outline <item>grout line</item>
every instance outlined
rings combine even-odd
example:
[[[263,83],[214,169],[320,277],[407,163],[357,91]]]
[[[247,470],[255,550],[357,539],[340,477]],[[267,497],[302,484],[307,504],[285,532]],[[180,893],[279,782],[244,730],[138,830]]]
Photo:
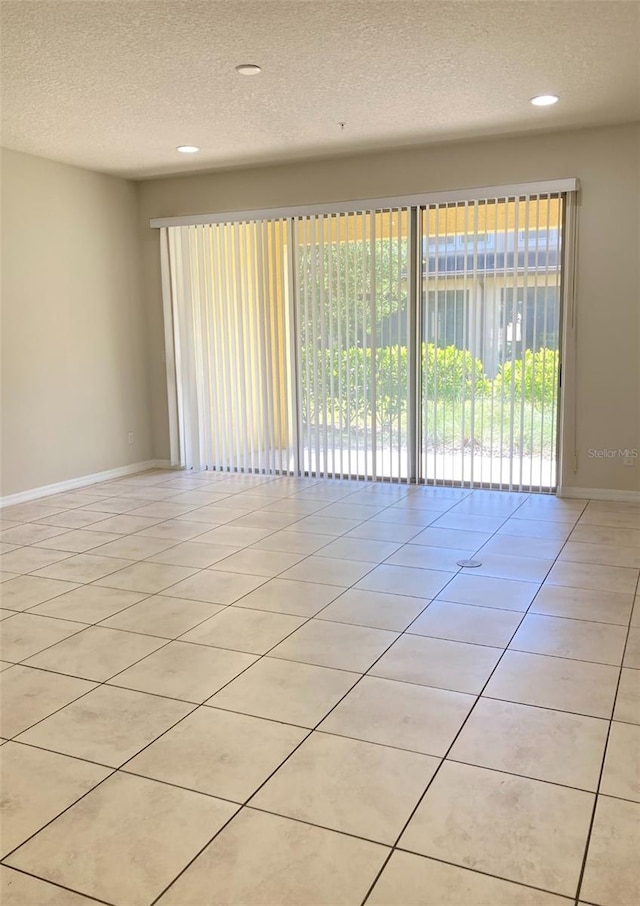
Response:
[[[596,789],[596,794],[587,833],[575,899],[575,906],[578,906],[586,869],[590,845],[594,827],[597,808],[601,792],[601,788],[605,767],[611,733],[622,675],[623,665],[631,629],[631,620],[634,614],[632,610],[625,642],[625,648],[621,661],[608,724],[607,736]],[[636,595],[640,587],[640,577],[636,584]]]

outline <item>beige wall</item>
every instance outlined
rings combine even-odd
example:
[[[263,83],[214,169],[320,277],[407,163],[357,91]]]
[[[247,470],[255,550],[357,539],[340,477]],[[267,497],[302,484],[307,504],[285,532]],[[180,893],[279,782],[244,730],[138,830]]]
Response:
[[[6,495],[152,458],[146,323],[142,298],[135,187],[126,181],[6,150],[2,152],[2,495]],[[127,432],[134,431],[134,445],[128,445]]]
[[[573,472],[572,398],[565,407],[563,485],[568,487],[639,490],[640,462],[633,468],[624,468],[621,459],[590,459],[588,449],[640,447],[640,290],[639,277],[640,125],[450,144],[318,161],[151,180],[138,183],[139,212],[150,335],[150,368],[155,456],[168,457],[168,433],[158,235],[147,226],[151,217],[243,210],[522,182],[574,176],[581,180],[577,375],[566,392],[576,394],[578,470]]]

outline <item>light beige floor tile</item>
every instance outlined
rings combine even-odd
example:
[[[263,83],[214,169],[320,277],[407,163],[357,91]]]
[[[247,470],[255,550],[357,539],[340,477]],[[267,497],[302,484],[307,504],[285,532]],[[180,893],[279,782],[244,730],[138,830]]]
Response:
[[[12,662],[19,662],[48,647],[82,630],[84,625],[78,623],[39,616],[29,613],[18,613],[10,620],[4,621],[0,630],[0,651],[4,660]]]
[[[455,603],[476,605],[523,612],[527,610],[540,586],[536,583],[508,579],[479,576],[466,572],[456,575],[440,593],[437,598]]]
[[[570,537],[571,542],[583,542],[628,547],[632,547],[636,549],[640,548],[640,530],[635,530],[586,524],[580,522],[575,527]]]
[[[503,523],[506,517],[500,516],[501,517],[479,515],[450,512],[439,517],[432,525],[433,528],[444,528],[492,533],[498,530]]]
[[[526,614],[509,647],[511,649],[606,664],[621,665],[627,631],[626,627],[536,614]]]
[[[394,842],[437,768],[439,759],[424,755],[341,737],[314,733],[297,750],[251,801],[252,805],[279,814],[389,844]]]
[[[229,500],[230,506],[223,506],[228,501],[224,501],[219,505],[210,505],[191,510],[184,518],[190,521],[200,521],[220,526],[230,522],[246,514],[246,510],[241,507],[235,507],[231,505],[234,502]]]
[[[305,532],[295,532],[295,525],[290,529],[276,532],[256,542],[252,547],[258,550],[267,550],[306,555],[312,554],[331,543],[331,537]]]
[[[0,865],[0,900],[4,906],[49,906],[95,906],[97,901],[72,892],[7,867]]]
[[[267,720],[212,708],[200,708],[138,755],[127,766],[127,771],[237,802],[245,802],[306,736],[308,731],[300,728]]]
[[[456,561],[473,557],[473,549],[462,549],[439,547],[432,547],[421,545],[407,544],[388,559],[387,564],[428,569],[440,570],[456,574],[461,569]]]
[[[158,906],[219,906],[223,904],[258,904],[302,906],[352,906],[362,901],[388,853],[384,847],[296,821],[244,808],[216,838],[158,902]]]
[[[62,511],[65,507],[49,505],[46,503],[37,501],[17,505],[9,507],[3,510],[3,517],[10,521],[29,522],[35,523],[48,516],[52,516]]]
[[[564,544],[564,539],[529,537],[518,535],[510,535],[502,533],[494,536],[481,547],[478,553],[478,560],[489,554],[536,558],[552,560],[557,557]]]
[[[150,562],[161,563],[198,568],[207,568],[236,552],[237,547],[230,545],[219,545],[197,541],[195,542],[185,542],[148,557]]]
[[[400,523],[377,521],[367,521],[346,533],[345,538],[360,538],[370,540],[376,540],[390,542],[405,543],[422,532],[424,526],[418,525],[404,525]]]
[[[2,791],[2,840],[0,848],[0,855],[4,857],[101,781],[109,775],[110,769],[20,744],[9,742],[0,749],[0,787]]]
[[[44,718],[95,688],[96,684],[75,678],[50,673],[22,666],[12,666],[2,672],[0,679],[0,735],[6,738],[13,737]]]
[[[499,609],[454,603],[435,599],[409,628],[409,633],[463,642],[499,647],[506,647],[522,619],[522,613]]]
[[[570,540],[565,544],[559,559],[574,562],[634,568],[640,568],[640,548],[626,547],[615,544],[602,544],[575,542]]]
[[[542,559],[531,556],[521,556],[500,554],[483,551],[477,558],[481,561],[481,566],[473,570],[475,575],[541,583],[554,563],[553,559]]]
[[[611,716],[619,671],[617,667],[560,658],[507,650],[483,693],[488,697],[598,717],[607,718]]]
[[[305,623],[304,618],[288,615],[244,608],[232,607],[213,617],[185,634],[181,640],[255,654],[264,654]]]
[[[593,806],[593,794],[453,762],[445,762],[434,780],[400,840],[400,847],[445,861],[569,896],[575,895]]]
[[[640,876],[637,870],[637,854],[640,849],[640,805],[636,803],[600,796],[596,808],[595,819],[588,850],[584,876],[580,894],[581,900],[601,906],[636,906],[640,898]]]
[[[37,575],[46,577],[80,583],[89,583],[102,578],[112,573],[131,565],[131,561],[117,558],[102,557],[91,554],[79,554],[38,571]]]
[[[600,792],[606,795],[627,799],[640,802],[640,726],[627,723],[619,723],[614,721],[611,725],[611,730],[608,743]]]
[[[162,519],[173,519],[188,513],[195,508],[193,504],[185,503],[180,504],[170,501],[156,501],[150,503],[144,504],[131,511],[131,515],[156,517]]]
[[[614,720],[635,724],[640,724],[640,671],[632,669],[622,668],[614,713]]]
[[[348,590],[316,615],[319,619],[402,632],[428,604],[426,600],[415,597],[375,592],[354,588]]]
[[[77,588],[77,584],[51,579],[47,579],[30,576],[18,576],[3,584],[1,598],[3,607],[13,610],[20,611],[30,608]]]
[[[524,705],[481,698],[466,722],[449,755],[449,759],[596,792],[608,731],[608,722],[604,720]]]
[[[570,534],[573,528],[573,524],[538,520],[512,517],[505,522],[496,532],[500,535],[505,534],[511,536],[520,536],[546,539],[565,540]]]
[[[282,573],[281,578],[314,583],[326,583],[344,587],[348,587],[357,582],[371,570],[372,564],[367,562],[328,557],[315,555],[311,555],[298,564]]]
[[[558,561],[548,575],[546,581],[550,584],[615,592],[626,594],[634,594],[638,578],[638,570],[621,567],[595,565],[591,563],[575,563],[567,561]]]
[[[48,517],[41,521],[45,524],[59,528],[61,532],[65,529],[80,529],[94,525],[105,520],[106,513],[97,511],[81,509],[64,511],[54,516]]]
[[[640,530],[640,516],[634,512],[613,512],[605,510],[599,510],[589,507],[585,513],[581,517],[581,523],[585,525],[595,525],[616,528],[628,529],[634,531]]]
[[[411,539],[409,543],[423,546],[449,548],[476,551],[491,538],[491,533],[454,529],[427,527]]]
[[[328,505],[322,511],[322,516],[352,519],[360,521],[365,521],[382,511],[385,507],[378,502],[372,500],[370,504],[352,502],[349,496],[350,499]]]
[[[629,631],[623,664],[629,668],[640,669],[640,628],[632,628]]]
[[[210,698],[207,704],[212,706],[311,728],[315,726],[359,679],[358,674],[305,664],[285,661],[267,657],[261,659],[225,688]]]
[[[197,572],[193,567],[186,567],[163,564],[146,561],[132,564],[99,580],[97,584],[114,588],[154,594],[165,590],[188,578]]]
[[[262,576],[272,578],[292,567],[302,559],[304,555],[272,551],[264,551],[250,548],[232,554],[220,562],[217,567],[221,570],[248,575]]]
[[[200,704],[257,660],[255,656],[239,652],[176,641],[169,644],[112,679],[110,684]]]
[[[320,501],[308,501],[286,498],[277,499],[266,497],[260,497],[260,495],[252,495],[257,499],[262,499],[262,511],[270,513],[283,513],[297,515],[301,517],[313,514],[319,510],[324,509],[326,504]]]
[[[531,605],[530,611],[553,616],[604,623],[609,623],[628,626],[633,600],[633,595],[544,584]]]
[[[283,579],[274,579],[267,582],[257,589],[235,602],[235,606],[274,612],[278,612],[311,618],[342,593],[344,589],[337,586],[315,583],[299,582]]]
[[[234,520],[234,525],[253,528],[268,529],[272,531],[281,530],[297,522],[299,517],[294,514],[286,514],[270,512],[266,512],[262,510],[257,511],[245,514]]]
[[[381,875],[367,901],[367,906],[466,906],[570,906],[570,902],[564,898],[519,885],[470,870],[401,851],[395,851]]]
[[[91,530],[95,530],[117,534],[126,535],[144,530],[163,520],[156,518],[121,514],[115,515],[91,526]]]
[[[17,611],[12,610],[8,610],[4,608],[0,608],[0,621],[17,615]]]
[[[25,545],[30,545],[65,534],[63,528],[29,523],[3,528],[0,534],[0,541],[20,546]]]
[[[36,836],[11,857],[10,863],[47,879],[99,898],[127,906],[148,906],[235,812],[235,806],[200,794],[124,774],[117,774],[107,780]]]
[[[167,589],[164,593],[169,596],[227,605],[235,602],[260,586],[266,581],[264,577],[249,576],[218,570],[208,569],[197,573]]]
[[[95,549],[93,553],[101,556],[123,558],[132,561],[137,561],[148,558],[153,558],[172,546],[175,542],[170,540],[148,537],[141,535],[131,535],[127,536],[116,536],[114,540]]]
[[[304,518],[297,522],[295,528],[296,532],[309,532],[313,534],[321,534],[335,537],[340,536],[355,528],[360,524],[360,520],[352,519],[342,519],[335,517],[330,517],[319,515],[311,515]]]
[[[385,650],[398,638],[398,634],[389,631],[312,619],[274,648],[270,653],[272,657],[364,673]]]
[[[20,545],[9,544],[5,542],[0,542],[0,554],[4,554],[19,549]]]
[[[368,520],[374,522],[380,522],[385,524],[394,523],[405,526],[412,526],[419,530],[430,525],[437,519],[443,515],[441,511],[437,510],[429,510],[414,508],[390,506]]]
[[[5,571],[7,570],[0,570],[0,584],[3,584],[9,581],[20,577],[20,575],[16,573]]]
[[[6,554],[0,555],[0,569],[18,575],[22,575],[46,568],[53,568],[52,565],[69,557],[69,552],[55,551],[34,547],[20,547]],[[53,576],[53,578],[67,578],[64,576]]]
[[[138,692],[102,685],[79,700],[72,703],[20,735],[18,741],[112,767],[120,766],[192,710],[192,705]]]
[[[584,500],[563,500],[556,497],[546,497],[539,495],[531,495],[518,509],[514,516],[516,518],[530,519],[546,521],[575,523],[587,505]]]
[[[636,595],[634,599],[634,605],[630,624],[632,627],[636,627],[640,628],[640,595]]]
[[[357,584],[357,588],[386,593],[401,594],[418,597],[423,599],[434,597],[452,578],[452,574],[448,572],[382,564],[376,567]]]
[[[200,522],[190,522],[185,519],[178,520],[168,520],[163,522],[159,522],[136,533],[141,537],[147,537],[176,542],[190,540],[194,538],[199,537],[216,528],[213,524]]]
[[[198,537],[198,542],[204,542],[232,546],[238,549],[251,545],[271,534],[270,529],[245,527],[236,525],[224,525],[213,528]]]
[[[34,656],[25,663],[29,666],[90,680],[103,681],[118,673],[165,644],[164,640],[149,636],[99,627],[90,627]]]
[[[82,553],[107,544],[114,541],[121,536],[105,532],[101,532],[84,530],[71,530],[42,541],[38,542],[36,546],[49,549],[77,553]]]
[[[414,751],[435,756],[443,756],[446,752],[476,700],[475,696],[369,676],[365,676],[337,706],[318,727],[320,731]]]
[[[401,637],[370,671],[372,675],[460,692],[475,694],[480,692],[502,654],[501,649],[419,636],[406,635]]]
[[[89,624],[96,623],[130,607],[145,597],[144,593],[133,592],[90,585],[84,585],[35,607],[30,613],[77,621]],[[57,580],[40,580],[53,582]]]
[[[169,639],[175,638],[222,610],[221,605],[192,601],[187,599],[151,596],[105,620],[101,625],[108,628],[124,630]]]
[[[391,508],[396,509],[424,510],[442,513],[447,511],[458,505],[457,500],[450,498],[443,498],[431,495],[421,495],[419,492],[413,491],[394,503],[390,503]]]
[[[102,498],[100,502],[92,504],[88,509],[101,513],[103,520],[111,514],[115,515],[124,514],[134,509],[139,505],[140,501],[133,498],[123,496],[121,497]]]
[[[391,542],[368,539],[362,539],[346,536],[342,536],[336,540],[332,541],[319,551],[318,556],[342,559],[353,561],[362,561],[368,563],[380,563],[400,548],[399,542]]]

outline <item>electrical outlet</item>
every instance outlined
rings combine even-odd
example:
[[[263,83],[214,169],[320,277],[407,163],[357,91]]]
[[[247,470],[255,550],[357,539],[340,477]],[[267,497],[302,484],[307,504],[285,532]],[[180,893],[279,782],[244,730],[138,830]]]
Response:
[[[134,444],[134,433],[132,432],[128,432],[128,444],[130,445]]]

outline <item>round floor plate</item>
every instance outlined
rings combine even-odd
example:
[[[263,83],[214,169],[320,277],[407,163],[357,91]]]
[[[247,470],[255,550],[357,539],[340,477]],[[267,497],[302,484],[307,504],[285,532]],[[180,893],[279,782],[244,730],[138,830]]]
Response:
[[[468,568],[476,568],[482,565],[481,561],[472,559],[464,559],[462,560],[458,560],[457,563],[458,566]]]

